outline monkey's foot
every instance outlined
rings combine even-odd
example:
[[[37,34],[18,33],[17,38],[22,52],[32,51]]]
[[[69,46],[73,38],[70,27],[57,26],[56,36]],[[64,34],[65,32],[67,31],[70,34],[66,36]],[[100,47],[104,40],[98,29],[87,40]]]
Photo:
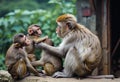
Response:
[[[58,72],[54,73],[52,77],[55,78],[68,78],[68,76],[63,73],[65,72]]]
[[[45,77],[47,75],[43,73],[39,73],[40,78],[41,77]]]

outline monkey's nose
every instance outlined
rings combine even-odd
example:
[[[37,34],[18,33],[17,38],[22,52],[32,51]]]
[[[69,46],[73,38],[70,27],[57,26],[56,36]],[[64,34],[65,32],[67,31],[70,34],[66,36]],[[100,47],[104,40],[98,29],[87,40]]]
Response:
[[[59,31],[58,27],[57,29],[56,27],[56,33],[60,32]]]

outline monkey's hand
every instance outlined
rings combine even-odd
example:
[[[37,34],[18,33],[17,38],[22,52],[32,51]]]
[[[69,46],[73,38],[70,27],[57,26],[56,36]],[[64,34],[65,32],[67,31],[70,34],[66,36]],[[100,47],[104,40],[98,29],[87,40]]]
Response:
[[[47,39],[49,37],[47,36],[43,37],[43,38]]]
[[[44,41],[49,38],[47,37],[49,36],[46,36],[42,38],[37,38],[39,39],[35,40],[35,43],[39,43]]]
[[[35,43],[35,48],[42,49],[43,43],[43,42],[39,43]]]

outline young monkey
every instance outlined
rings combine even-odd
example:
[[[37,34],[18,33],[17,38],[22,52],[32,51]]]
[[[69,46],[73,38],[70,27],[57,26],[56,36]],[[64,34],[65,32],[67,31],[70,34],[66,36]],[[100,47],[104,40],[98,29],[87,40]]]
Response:
[[[41,66],[43,66],[45,71],[46,75],[51,75],[55,72],[61,69],[62,67],[62,59],[58,57],[54,56],[51,56],[50,53],[46,52],[48,51],[42,50],[42,52],[41,59],[37,61],[35,61],[36,59],[34,54],[35,44],[37,45],[37,43],[43,42],[49,44],[49,45],[53,45],[52,39],[51,41],[48,37],[48,36],[41,38],[40,37],[40,36],[42,33],[40,29],[40,26],[39,26],[35,24],[34,24],[28,27],[28,33],[27,37],[32,41],[32,44],[31,45],[26,47],[26,50],[28,54],[28,58],[30,59],[31,63],[34,67]]]
[[[41,38],[40,37],[40,36],[42,33],[40,29],[40,28],[41,27],[36,24],[32,24],[34,25],[30,25],[28,28],[28,32],[27,36],[32,42],[30,45],[25,47],[26,51],[28,54],[28,58],[29,58],[31,62],[36,60],[36,57],[34,53],[35,49],[34,51],[35,47],[35,45],[34,47],[35,43],[37,43],[41,42],[48,38],[48,36]]]
[[[25,77],[29,74],[26,73],[30,73],[30,72],[38,76],[42,76],[41,75],[31,64],[30,61],[27,56],[27,54],[24,48],[25,46],[29,46],[31,43],[31,42],[24,34],[20,33],[18,34],[16,34],[13,38],[13,43],[8,50],[6,54],[5,63],[7,67],[8,71],[15,80],[24,78]]]
[[[62,66],[63,62],[62,64],[62,58],[52,55],[50,55],[54,53],[50,53],[46,50],[42,50],[41,56],[40,60],[32,62],[30,63],[34,66],[42,66],[44,69],[44,73],[49,76],[53,75],[56,71],[62,71],[63,67]],[[47,38],[49,39],[47,39],[44,41],[43,42],[49,45],[54,46],[54,44],[51,39]],[[36,43],[36,45],[37,45],[37,44]]]

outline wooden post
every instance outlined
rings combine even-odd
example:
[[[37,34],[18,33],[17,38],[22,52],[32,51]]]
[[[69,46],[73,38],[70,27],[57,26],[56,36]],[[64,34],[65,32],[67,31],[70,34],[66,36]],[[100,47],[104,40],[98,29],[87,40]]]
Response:
[[[98,34],[98,35],[100,39],[102,47],[102,53],[103,57],[100,67],[99,71],[101,71],[98,73],[102,74],[107,75],[105,74],[110,74],[110,32],[109,34],[110,30],[110,29],[109,25],[110,27],[108,18],[109,12],[108,14],[109,10],[106,8],[110,8],[108,6],[110,5],[107,5],[109,0],[97,0],[96,3],[96,24],[97,22],[96,27]]]
[[[110,29],[109,24],[108,26],[109,20],[107,19],[109,19],[108,15],[108,11],[107,8],[109,8],[107,4],[108,4],[108,0],[102,0],[102,47],[103,51],[102,52],[104,61],[103,62],[103,74],[106,74],[104,75],[109,74],[110,74]]]
[[[109,56],[108,61],[108,67],[109,65],[108,70],[108,74],[112,73],[111,72],[111,59],[110,61],[111,57],[111,43],[110,45],[111,41],[111,35],[110,31],[111,33],[110,26],[110,19],[111,21],[110,16],[110,0],[107,0],[106,4],[107,10],[106,8],[107,14],[107,29],[108,33],[107,31],[108,41],[107,40],[108,44],[107,42],[108,48],[107,46],[108,50],[108,58]]]

